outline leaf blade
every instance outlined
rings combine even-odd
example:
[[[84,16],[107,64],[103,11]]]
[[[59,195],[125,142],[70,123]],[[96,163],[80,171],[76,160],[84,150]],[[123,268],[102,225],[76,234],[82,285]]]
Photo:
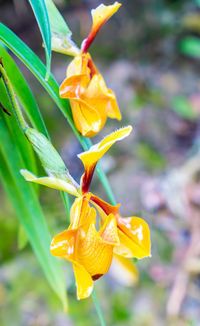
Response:
[[[45,79],[48,80],[50,74],[51,58],[51,35],[50,24],[47,10],[46,5],[44,0],[29,0],[29,2],[32,8],[38,24],[39,28],[40,29],[44,44],[46,57],[46,67],[47,65],[46,75]]]
[[[32,247],[39,261],[48,281],[52,288],[61,300],[66,308],[67,301],[65,290],[65,284],[59,264],[50,253],[49,248],[51,239],[42,210],[33,187],[23,179],[19,172],[19,169],[26,166],[17,148],[16,142],[13,141],[9,132],[7,123],[1,111],[0,114],[1,117],[0,122],[0,156],[1,160],[0,169],[0,173],[3,185],[14,207],[19,219],[27,234]]]

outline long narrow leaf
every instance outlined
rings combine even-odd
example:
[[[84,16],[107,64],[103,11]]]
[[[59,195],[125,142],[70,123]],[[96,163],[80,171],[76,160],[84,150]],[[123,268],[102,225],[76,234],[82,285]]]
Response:
[[[12,124],[14,119],[7,121],[3,113],[0,112],[0,174],[3,184],[19,218],[22,225],[25,229],[32,247],[38,259],[51,286],[63,303],[66,309],[66,299],[65,284],[60,266],[54,257],[50,255],[49,247],[51,238],[39,203],[35,192],[32,185],[26,182],[18,171],[22,168],[27,168],[18,150],[17,138],[14,141],[9,132],[8,124]]]
[[[12,112],[12,117],[6,116],[5,115],[5,119],[9,122],[13,122],[12,123],[8,123],[8,129],[11,136],[13,140],[13,142],[17,141],[17,143],[18,149],[24,162],[29,170],[37,172],[35,157],[32,149],[30,145],[27,141],[26,139],[19,128],[17,121],[14,117],[13,115],[14,115],[11,104],[4,85],[2,80],[0,78],[0,101],[6,109],[10,112]]]
[[[39,28],[41,32],[44,44],[46,56],[46,64],[47,68],[46,75],[46,80],[48,80],[50,74],[51,58],[51,35],[50,24],[47,10],[46,5],[44,0],[29,0],[36,18]]]
[[[68,26],[60,13],[54,4],[52,0],[45,0],[46,5],[49,17],[50,25],[51,29],[51,33],[61,34],[70,36],[72,34]]]
[[[29,119],[33,127],[44,134],[45,136],[49,138],[49,135],[44,122],[41,114],[37,104],[29,87],[26,80],[25,79],[14,61],[3,46],[0,43],[0,56],[2,59],[8,76],[12,84],[13,88]]]
[[[0,39],[29,69],[35,76],[47,91],[59,108],[67,120],[69,124],[76,136],[79,140],[84,150],[88,150],[92,143],[89,139],[85,139],[80,135],[75,126],[73,122],[70,105],[68,101],[59,97],[59,88],[57,83],[55,79],[51,73],[47,82],[45,82],[45,67],[41,61],[29,47],[14,34],[11,30],[1,23],[0,24]],[[97,174],[105,189],[112,204],[116,204],[114,197],[106,176],[100,164],[98,164]]]

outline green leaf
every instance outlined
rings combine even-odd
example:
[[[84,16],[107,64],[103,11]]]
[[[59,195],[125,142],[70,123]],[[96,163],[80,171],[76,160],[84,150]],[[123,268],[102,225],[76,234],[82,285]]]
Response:
[[[180,50],[183,54],[191,56],[195,58],[200,58],[200,39],[196,37],[188,36],[190,37],[185,37],[180,43]]]
[[[25,133],[28,139],[32,145],[35,151],[38,155],[45,169],[54,174],[66,174],[67,169],[66,168],[65,164],[60,156],[48,139],[41,133],[36,130],[32,128],[28,128]]]
[[[20,174],[19,170],[27,167],[19,150],[18,142],[18,138],[12,138],[8,127],[13,128],[13,123],[15,119],[9,120],[1,110],[0,115],[0,158],[1,162],[0,167],[0,174],[3,185],[8,195],[21,223],[25,230],[31,245],[42,267],[46,277],[52,288],[61,300],[65,308],[67,304],[66,298],[65,283],[58,261],[51,255],[49,250],[51,238],[45,220],[43,213],[32,184],[27,183]],[[21,132],[21,137],[25,137]]]
[[[26,113],[31,123],[34,127],[36,129],[43,133],[46,137],[50,138],[38,106],[30,89],[25,79],[14,61],[3,46],[3,45],[0,44],[0,57],[2,58],[3,62],[6,72],[16,94]]]
[[[19,250],[20,250],[24,249],[28,242],[28,238],[26,233],[25,230],[21,224],[19,225],[18,234],[17,241]]]
[[[45,0],[46,5],[49,17],[51,30],[52,33],[67,35],[71,35],[72,34],[67,24],[62,16],[54,4],[52,0]]]
[[[8,121],[12,121],[12,126],[9,122],[8,125],[8,129],[13,139],[14,142],[15,138],[18,142],[18,146],[20,153],[21,151],[22,158],[28,168],[36,173],[37,171],[36,163],[34,154],[32,149],[30,145],[24,136],[19,128],[17,121],[15,118],[13,110],[11,103],[7,94],[7,92],[2,80],[0,78],[0,101],[7,110],[12,113],[12,116],[10,117],[6,115],[5,118]]]
[[[190,120],[194,120],[197,116],[197,114],[193,109],[192,105],[190,103],[186,98],[182,97],[174,97],[172,101],[171,108],[182,117]]]
[[[0,24],[0,39],[28,68],[35,76],[43,86],[52,98],[67,120],[74,133],[80,142],[84,150],[88,150],[92,144],[91,139],[84,138],[80,135],[75,126],[73,122],[70,105],[68,100],[62,99],[59,96],[59,87],[55,79],[51,73],[47,82],[45,82],[45,66],[41,61],[29,47],[14,34],[11,30],[1,23]],[[107,178],[100,164],[98,162],[96,170],[100,180],[104,187],[112,204],[115,206],[116,202],[109,183]]]
[[[51,30],[51,46],[54,51],[63,53],[71,55],[76,55],[80,53],[80,51],[73,41],[71,39],[71,34],[72,34],[68,26],[60,13],[54,4],[52,0],[45,0],[49,17]]]
[[[29,0],[36,18],[39,28],[41,32],[44,44],[46,56],[46,64],[47,66],[46,75],[45,79],[48,80],[50,74],[51,60],[51,35],[50,24],[47,10],[46,5],[44,0]]]

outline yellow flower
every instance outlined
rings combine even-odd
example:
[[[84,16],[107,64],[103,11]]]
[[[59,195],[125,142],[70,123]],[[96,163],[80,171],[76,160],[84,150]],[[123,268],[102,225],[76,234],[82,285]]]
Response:
[[[96,219],[96,212],[94,208],[89,206],[89,196],[87,195],[76,199],[71,209],[70,217],[71,223],[68,229],[54,237],[50,248],[52,255],[64,258],[70,261],[73,265],[74,273],[76,278],[77,290],[77,297],[80,299],[86,298],[91,294],[93,287],[93,280],[96,280],[108,271],[112,262],[113,252],[113,248],[119,244],[119,240],[117,230],[115,218],[111,213],[107,218],[104,224],[98,232],[95,227]]]
[[[71,105],[74,123],[81,134],[85,137],[93,137],[102,129],[108,117],[112,118],[121,119],[121,114],[119,110],[115,95],[111,90],[107,88],[104,79],[95,66],[89,53],[85,53],[99,30],[103,25],[118,9],[121,6],[116,1],[113,5],[107,6],[101,5],[94,10],[92,10],[93,25],[90,33],[87,39],[83,43],[82,52],[76,56],[67,68],[67,77],[60,86],[60,97],[69,99]]]
[[[71,208],[70,215],[70,225],[68,229],[54,237],[51,246],[51,253],[56,256],[64,258],[72,263],[76,280],[77,290],[77,295],[79,299],[88,297],[91,293],[93,286],[93,281],[99,278],[109,270],[114,254],[115,259],[126,272],[128,282],[133,284],[138,279],[138,273],[136,268],[131,261],[126,259],[131,257],[141,258],[150,256],[150,232],[147,223],[142,219],[138,217],[121,217],[119,213],[119,205],[115,206],[109,204],[93,194],[89,192],[89,190],[94,170],[98,161],[115,142],[121,140],[130,134],[132,127],[128,126],[110,134],[100,142],[92,146],[89,150],[78,155],[82,161],[85,170],[78,187],[69,174],[65,180],[50,176],[48,177],[38,178],[31,173],[25,170],[21,171],[26,180],[45,185],[57,189],[65,191],[77,197]],[[100,219],[100,230],[96,231],[96,209],[99,213]]]

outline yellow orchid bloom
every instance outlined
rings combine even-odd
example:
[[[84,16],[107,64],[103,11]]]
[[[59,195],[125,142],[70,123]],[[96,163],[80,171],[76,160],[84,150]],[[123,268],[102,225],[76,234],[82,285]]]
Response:
[[[89,46],[104,23],[117,11],[121,4],[116,1],[113,5],[107,6],[101,5],[92,11],[93,24],[91,32],[86,40],[84,40],[81,54],[76,55],[72,62],[70,64],[67,69],[67,77],[60,86],[60,97],[69,99],[71,105],[74,122],[79,132],[85,137],[93,137],[102,129],[108,117],[112,118],[121,119],[121,114],[119,110],[115,95],[111,90],[107,88],[104,79],[95,66],[89,53],[86,52]]]
[[[80,299],[86,298],[91,294],[93,287],[93,280],[96,280],[109,270],[113,256],[113,248],[119,244],[119,240],[117,231],[115,215],[110,214],[101,229],[98,232],[95,227],[96,219],[95,220],[96,213],[95,209],[89,206],[89,194],[76,199],[71,209],[70,217],[71,223],[67,230],[55,236],[52,241],[50,249],[52,255],[64,258],[70,261],[73,265],[77,288],[77,297]]]
[[[119,205],[115,206],[109,204],[93,194],[89,192],[91,182],[95,167],[98,161],[115,142],[121,140],[129,135],[132,129],[130,125],[112,133],[96,144],[92,146],[89,150],[78,155],[83,163],[85,171],[78,186],[73,182],[72,177],[68,175],[68,179],[63,180],[52,176],[40,178],[35,177],[33,174],[25,170],[20,171],[26,180],[41,184],[67,192],[77,197],[71,208],[70,215],[70,225],[68,229],[54,237],[51,246],[51,253],[56,256],[64,258],[72,263],[76,280],[77,288],[77,295],[79,299],[85,298],[89,296],[93,288],[93,282],[106,273],[109,269],[114,255],[120,265],[127,272],[127,282],[132,285],[138,278],[137,270],[131,261],[126,258],[142,258],[150,256],[150,232],[147,223],[142,219],[138,217],[121,217],[119,213]],[[96,231],[96,208],[99,213],[100,219],[100,230]]]

